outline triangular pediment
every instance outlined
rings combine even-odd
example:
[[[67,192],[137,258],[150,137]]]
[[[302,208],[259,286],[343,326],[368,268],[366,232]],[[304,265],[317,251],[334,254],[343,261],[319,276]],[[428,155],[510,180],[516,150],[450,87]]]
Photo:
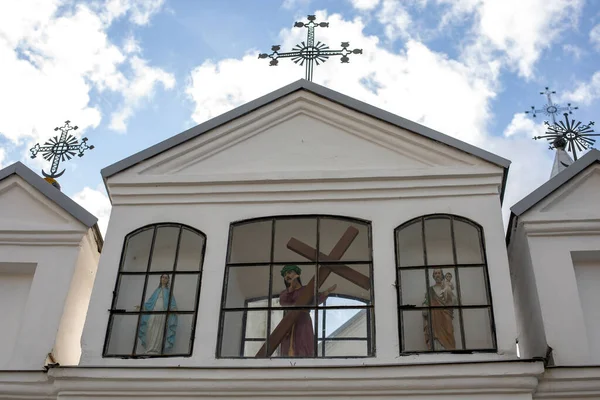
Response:
[[[308,93],[296,93],[186,142],[132,168],[129,173],[148,176],[230,176],[238,174],[250,174],[254,175],[293,172],[313,172],[390,171],[412,170],[417,171],[440,167],[449,168],[461,168],[477,166],[494,170],[498,168],[474,156],[407,130],[399,128]]]
[[[587,213],[591,216],[600,217],[600,164],[594,164],[567,183],[561,188],[551,195],[541,204],[539,208],[541,213],[575,213],[579,214],[583,213]]]
[[[59,231],[63,229],[74,229],[81,230],[83,225],[77,221],[71,216],[24,181],[18,177],[14,177],[0,182],[0,230],[5,231],[30,231],[34,230],[55,231]]]

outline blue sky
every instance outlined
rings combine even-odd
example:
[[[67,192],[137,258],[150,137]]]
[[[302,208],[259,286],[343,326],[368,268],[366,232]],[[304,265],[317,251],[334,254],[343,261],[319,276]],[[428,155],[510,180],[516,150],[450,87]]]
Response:
[[[285,59],[278,67],[268,67],[268,60],[258,60],[256,55],[279,43],[285,51],[305,37],[305,29],[292,28],[294,22],[314,13],[331,27],[317,30],[317,37],[335,49],[342,40],[363,49],[363,55],[351,56],[351,64],[341,65],[335,58],[316,68],[314,81],[513,160],[504,209],[511,205],[549,178],[553,154],[544,143],[531,141],[531,136],[543,132],[542,117],[534,120],[521,112],[533,105],[542,106],[546,100],[538,93],[546,85],[557,91],[555,100],[561,104],[571,101],[581,108],[573,115],[584,123],[597,118],[600,95],[600,3],[580,0],[224,0],[111,0],[99,1],[24,0],[0,3],[0,166],[21,160],[38,172],[50,163],[28,158],[29,147],[54,135],[53,128],[70,119],[96,148],[81,158],[66,163],[67,172],[59,179],[64,191],[101,218],[102,228],[111,210],[99,175],[102,168],[195,125],[304,76],[304,70]]]

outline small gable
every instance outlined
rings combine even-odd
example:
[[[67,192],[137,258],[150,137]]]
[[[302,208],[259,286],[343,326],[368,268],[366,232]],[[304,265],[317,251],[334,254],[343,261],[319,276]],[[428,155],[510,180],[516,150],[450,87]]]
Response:
[[[589,212],[594,213],[600,216],[600,164],[596,163],[580,173],[569,182],[564,185],[560,190],[549,196],[540,207],[540,212],[545,213],[574,213]]]
[[[67,227],[71,228],[82,229],[83,225],[66,212],[44,196],[17,175],[0,182],[0,219],[1,223],[0,230],[12,230],[16,231],[42,229],[47,230],[58,230]]]

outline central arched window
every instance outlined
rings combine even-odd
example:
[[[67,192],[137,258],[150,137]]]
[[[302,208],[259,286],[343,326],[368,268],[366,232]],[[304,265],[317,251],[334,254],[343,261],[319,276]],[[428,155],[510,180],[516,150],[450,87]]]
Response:
[[[354,219],[325,216],[287,216],[239,222],[231,225],[223,295],[218,350],[218,357],[364,357],[374,355],[371,231],[369,223]]]
[[[423,352],[492,351],[496,349],[492,309],[482,228],[467,219],[450,215],[431,215],[417,218],[407,222],[395,230],[398,280],[398,293],[401,348],[403,353]]]
[[[205,236],[197,230],[180,224],[164,223],[144,227],[127,235],[125,241],[111,309],[104,350],[104,357],[142,357],[191,356],[192,349],[205,244]]]

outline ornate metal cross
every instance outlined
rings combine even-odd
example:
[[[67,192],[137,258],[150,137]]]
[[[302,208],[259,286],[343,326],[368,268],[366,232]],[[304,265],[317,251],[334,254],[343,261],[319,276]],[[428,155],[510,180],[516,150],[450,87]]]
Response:
[[[569,113],[563,113],[565,121],[561,121],[550,124],[546,120],[547,131],[544,135],[533,137],[534,140],[545,138],[547,140],[552,142],[549,147],[551,149],[565,149],[573,154],[574,161],[577,161],[577,151],[581,152],[586,149],[590,148],[596,140],[589,137],[594,136],[600,136],[600,134],[593,134],[594,130],[590,127],[595,123],[591,121],[587,125],[573,119],[569,119]]]
[[[262,53],[258,55],[259,59],[271,58],[269,66],[278,66],[278,58],[292,58],[293,62],[301,66],[306,63],[305,79],[312,81],[314,64],[324,63],[330,56],[341,55],[341,63],[349,63],[349,54],[362,54],[362,49],[349,50],[349,42],[341,42],[342,49],[338,50],[330,50],[326,44],[320,42],[314,43],[314,31],[315,27],[320,27],[325,28],[329,26],[329,22],[324,22],[316,23],[316,15],[307,15],[308,22],[295,22],[294,27],[300,28],[305,27],[308,29],[307,34],[307,40],[296,45],[291,52],[279,53],[281,45],[275,45],[271,47],[272,54]]]
[[[287,248],[301,255],[311,261],[317,261],[317,259],[324,261],[318,271],[318,282],[315,282],[315,277],[311,278],[307,285],[305,290],[300,294],[295,304],[297,306],[303,306],[310,305],[313,301],[315,293],[315,285],[318,290],[332,272],[352,282],[366,290],[370,290],[371,286],[369,277],[345,265],[335,264],[327,265],[326,261],[339,261],[351,245],[360,232],[354,227],[350,226],[345,232],[331,251],[329,255],[321,253],[317,255],[317,250],[306,244],[294,238],[290,239],[287,244]],[[291,329],[295,322],[302,312],[301,310],[292,310],[286,314],[270,335],[267,343],[262,346],[257,353],[255,357],[270,357],[275,350]]]
[[[527,114],[531,113],[534,118],[536,117],[536,113],[542,113],[551,118],[553,124],[556,124],[556,115],[561,112],[565,111],[571,114],[572,110],[576,110],[579,108],[571,106],[571,103],[567,103],[567,106],[561,106],[553,103],[551,95],[556,93],[555,91],[551,91],[547,86],[544,91],[540,92],[541,95],[546,95],[547,103],[541,109],[536,109],[532,105],[530,111],[525,111],[526,115]]]
[[[45,173],[42,169],[42,174],[48,178],[58,178],[65,172],[64,168],[61,172],[57,173],[60,161],[70,160],[75,155],[82,157],[85,150],[90,150],[95,149],[93,145],[87,146],[87,138],[82,138],[80,144],[76,137],[68,132],[79,129],[77,126],[71,127],[68,119],[63,127],[55,127],[55,131],[61,130],[60,137],[56,136],[45,142],[43,147],[39,143],[30,149],[32,159],[36,157],[39,152],[42,152],[43,158],[52,162],[50,174]]]

